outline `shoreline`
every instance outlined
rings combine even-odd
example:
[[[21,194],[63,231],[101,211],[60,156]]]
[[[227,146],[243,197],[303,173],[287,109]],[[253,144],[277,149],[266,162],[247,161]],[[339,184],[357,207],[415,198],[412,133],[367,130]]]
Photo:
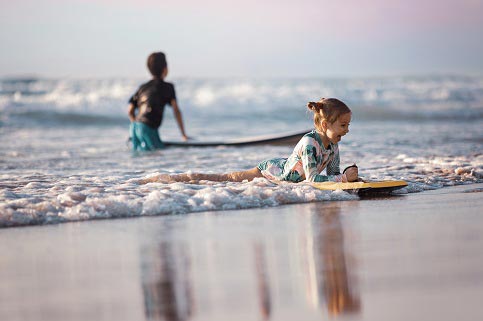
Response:
[[[28,320],[163,320],[167,319],[190,320],[292,320],[296,316],[308,321],[337,316],[343,320],[356,317],[361,320],[474,320],[483,317],[483,309],[478,301],[483,293],[483,257],[480,250],[483,245],[483,218],[480,213],[483,203],[483,184],[479,183],[395,196],[356,200],[320,202],[241,210],[192,213],[188,215],[142,217],[135,220],[93,220],[51,225],[4,229],[0,235],[0,319],[13,321]]]
[[[483,183],[465,183],[457,185],[448,186],[432,189],[418,190],[419,187],[411,187],[409,186],[404,188],[405,192],[398,190],[394,191],[395,193],[387,195],[356,195],[348,192],[349,197],[344,199],[335,198],[306,202],[281,204],[274,206],[269,206],[225,209],[215,210],[214,212],[238,211],[253,210],[261,210],[293,205],[300,205],[317,203],[349,201],[354,200],[353,197],[358,197],[358,200],[371,200],[388,197],[395,197],[405,195],[425,193],[455,188],[463,188],[474,185],[477,186],[483,186]],[[102,217],[104,216],[77,219],[67,218],[63,221],[45,222],[43,216],[37,219],[42,221],[39,223],[12,223],[14,224],[0,226],[0,230],[7,229],[28,227],[43,226],[71,223],[97,221],[140,218],[147,217],[178,215],[190,215],[200,213],[212,212],[214,210],[207,209],[207,210],[187,212],[188,213],[163,213],[157,214],[135,215],[126,214],[117,216]],[[77,203],[75,198],[69,200],[75,205]]]

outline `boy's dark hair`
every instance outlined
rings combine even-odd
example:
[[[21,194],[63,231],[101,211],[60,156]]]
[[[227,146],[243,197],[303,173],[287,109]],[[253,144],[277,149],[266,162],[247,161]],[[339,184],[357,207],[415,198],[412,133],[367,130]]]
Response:
[[[160,52],[155,52],[151,54],[150,54],[147,60],[147,66],[152,76],[157,77],[161,77],[163,71],[167,66],[166,58],[164,53]]]

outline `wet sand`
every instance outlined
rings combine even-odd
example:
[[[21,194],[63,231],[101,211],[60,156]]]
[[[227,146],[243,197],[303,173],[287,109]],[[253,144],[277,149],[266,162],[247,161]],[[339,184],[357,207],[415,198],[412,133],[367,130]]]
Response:
[[[399,196],[338,202],[324,202],[251,210],[200,213],[184,215],[81,222],[0,230],[0,320],[110,320],[320,320],[328,318],[346,320],[478,320],[483,318],[483,250],[483,183]]]

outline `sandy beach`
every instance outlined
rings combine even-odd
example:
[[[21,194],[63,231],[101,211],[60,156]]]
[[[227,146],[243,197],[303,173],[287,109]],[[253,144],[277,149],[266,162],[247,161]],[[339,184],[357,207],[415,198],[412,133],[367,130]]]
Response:
[[[483,244],[482,184],[473,184],[398,196],[335,202],[321,202],[248,210],[194,213],[185,215],[146,217],[132,219],[102,220],[51,225],[3,229],[0,234],[0,319],[9,321],[32,320],[292,320],[319,320],[329,318],[361,320],[477,320],[483,317],[483,308],[480,303],[483,292],[482,248]]]

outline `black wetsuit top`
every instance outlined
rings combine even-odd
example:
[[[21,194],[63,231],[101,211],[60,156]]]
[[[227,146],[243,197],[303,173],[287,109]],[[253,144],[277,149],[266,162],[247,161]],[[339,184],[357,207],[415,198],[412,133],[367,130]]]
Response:
[[[129,99],[129,103],[133,104],[135,108],[139,108],[139,111],[136,116],[136,121],[141,122],[153,128],[157,129],[161,124],[163,117],[164,109],[166,104],[170,104],[172,99],[176,99],[175,90],[173,84],[165,82],[160,79],[154,79],[140,86],[136,93]]]

